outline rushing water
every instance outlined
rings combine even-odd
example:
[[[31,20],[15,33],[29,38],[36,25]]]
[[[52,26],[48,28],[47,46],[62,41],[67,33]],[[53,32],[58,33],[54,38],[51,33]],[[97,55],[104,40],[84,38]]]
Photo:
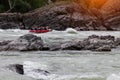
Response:
[[[44,51],[24,52],[0,52],[0,80],[37,80],[35,79],[42,80],[120,80],[120,50],[114,50],[111,52],[101,52],[81,51]],[[36,34],[34,35],[41,36],[45,43],[51,44],[54,43],[59,43],[72,40],[81,39],[81,40],[93,34],[102,35],[112,35],[118,37],[120,37],[120,32],[118,31],[111,32],[99,31],[93,31],[71,32],[70,33],[68,29],[67,31],[55,31],[47,33],[41,34]],[[0,40],[13,40],[17,38],[22,35],[27,34],[30,32],[26,30],[0,30]],[[16,73],[9,70],[6,66],[10,65],[11,64],[23,64],[25,69],[25,75],[21,75]],[[31,68],[33,68],[45,70],[50,72],[50,74],[48,75],[43,75],[39,73],[31,71],[30,72]]]

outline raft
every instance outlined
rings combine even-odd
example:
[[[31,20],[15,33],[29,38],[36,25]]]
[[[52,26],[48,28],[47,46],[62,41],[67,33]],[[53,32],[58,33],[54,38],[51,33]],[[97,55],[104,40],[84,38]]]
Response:
[[[37,33],[45,33],[53,31],[51,30],[30,30],[30,32]]]

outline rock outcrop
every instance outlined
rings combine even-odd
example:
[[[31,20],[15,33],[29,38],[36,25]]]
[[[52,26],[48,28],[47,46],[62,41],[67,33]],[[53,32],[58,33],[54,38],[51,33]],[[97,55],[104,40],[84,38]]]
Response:
[[[20,28],[20,24],[19,26],[20,22],[22,22],[22,14],[18,13],[0,13],[0,29],[16,29]]]
[[[90,36],[86,39],[82,40],[84,41],[74,41],[63,44],[62,44],[60,49],[65,50],[84,50],[99,51],[112,51],[110,50],[114,48],[118,45],[116,45],[115,37],[113,36],[107,35],[109,36],[101,36],[91,35],[93,36]],[[119,42],[118,40],[117,42]]]
[[[120,46],[120,38],[116,38],[113,36],[109,35],[105,36],[101,36],[93,35],[88,37],[88,38],[81,40],[80,39],[67,42],[63,43],[59,43],[50,45],[44,44],[42,39],[41,38],[31,34],[27,34],[25,35],[24,35],[15,40],[11,41],[7,40],[9,41],[1,41],[0,44],[0,51],[50,51],[65,50],[85,50],[98,51],[102,52],[100,51],[111,51],[111,50]]]
[[[115,10],[117,8],[118,9],[119,6],[117,6],[117,5],[120,5],[119,3],[116,2],[120,0],[108,0],[108,1],[106,1],[106,3],[104,3],[104,5],[100,9],[95,9],[93,8],[93,9],[90,9],[89,8],[88,9],[86,7],[76,3],[73,3],[73,2],[59,2],[59,3],[56,3],[54,5],[49,5],[43,8],[41,8],[29,13],[24,14],[23,22],[24,21],[25,25],[29,27],[34,27],[34,26],[49,26],[51,29],[56,29],[56,30],[65,30],[66,28],[71,27],[77,29],[77,30],[120,30],[120,24],[119,23],[120,18],[119,18],[120,15],[115,15],[118,14],[119,10],[117,12],[114,12],[114,14],[111,14],[111,11]],[[113,4],[112,1],[114,2],[114,5],[115,5],[115,3],[117,3],[117,5],[116,5],[117,7],[111,8],[111,6],[113,6]],[[105,10],[107,9],[107,7],[110,7],[111,9],[110,9],[110,11]]]
[[[93,7],[89,8],[85,7],[88,5],[86,4],[82,5],[78,3],[72,2],[62,1],[64,2],[55,2],[57,3],[50,4],[46,6],[24,14],[14,13],[0,13],[0,28],[5,29],[12,29],[17,28],[26,29],[30,29],[31,27],[40,26],[48,26],[52,29],[59,30],[64,30],[69,27],[74,28],[78,30],[120,30],[120,7],[119,9],[120,1],[118,0],[105,0],[107,1],[102,0],[96,0],[100,2],[100,8]],[[95,6],[98,4],[94,4],[97,3],[99,3],[94,0],[92,0],[96,2],[94,3],[94,2],[91,3]],[[23,25],[18,25],[21,23]],[[86,0],[88,1],[90,0]],[[104,6],[103,4],[104,2]],[[102,4],[102,7],[101,5]]]
[[[1,42],[0,47],[1,52],[3,50],[8,51],[12,50],[13,51],[30,51],[37,50],[41,50],[45,47],[42,46],[44,46],[43,41],[41,38],[42,37],[38,37],[34,35],[30,34],[25,34],[27,35],[24,35],[15,40],[11,41],[5,41]]]

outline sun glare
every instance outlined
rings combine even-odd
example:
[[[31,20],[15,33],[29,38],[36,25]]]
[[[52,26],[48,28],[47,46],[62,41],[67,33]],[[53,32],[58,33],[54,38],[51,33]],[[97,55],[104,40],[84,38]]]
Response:
[[[90,8],[100,8],[105,4],[107,0],[90,0],[89,7]]]

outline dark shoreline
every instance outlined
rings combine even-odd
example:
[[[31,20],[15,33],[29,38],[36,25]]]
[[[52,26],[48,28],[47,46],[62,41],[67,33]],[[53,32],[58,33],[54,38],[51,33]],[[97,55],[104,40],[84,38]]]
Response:
[[[54,3],[43,7],[41,8],[36,9],[27,13],[21,14],[23,13],[0,13],[0,29],[17,29],[15,28],[24,29],[29,29],[33,27],[40,26],[49,26],[50,29],[57,30],[64,30],[68,28],[73,28],[79,31],[89,31],[93,30],[98,31],[120,31],[120,12],[110,13],[112,14],[98,12],[102,10],[93,10],[92,13],[96,12],[97,14],[94,15],[87,12],[89,10],[78,7],[78,6],[82,6],[75,3],[69,2],[57,2],[59,3]],[[68,10],[73,10],[72,13]]]

